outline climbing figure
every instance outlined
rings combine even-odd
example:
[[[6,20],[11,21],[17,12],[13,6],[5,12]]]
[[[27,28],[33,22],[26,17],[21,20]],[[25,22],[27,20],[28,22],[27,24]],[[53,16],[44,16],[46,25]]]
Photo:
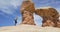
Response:
[[[14,20],[15,21],[15,25],[16,27],[18,17],[17,16]]]

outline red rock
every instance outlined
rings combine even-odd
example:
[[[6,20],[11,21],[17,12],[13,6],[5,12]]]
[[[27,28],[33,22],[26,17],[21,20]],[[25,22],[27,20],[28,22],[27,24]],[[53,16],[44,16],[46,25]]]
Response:
[[[52,21],[50,22],[53,22],[56,27],[57,22],[56,22],[58,19],[59,18],[59,14],[56,9],[49,7],[50,8],[46,8],[36,9],[35,14],[36,14],[42,17],[43,18],[42,25],[46,26],[47,24],[46,22],[48,19]],[[44,24],[45,22],[46,24],[46,25]],[[48,25],[48,26],[49,26],[50,25]]]
[[[22,16],[22,23],[20,24],[24,24],[35,25],[34,21],[33,12],[35,11],[34,4],[30,1],[26,0],[28,1],[23,1],[22,6],[21,4],[21,9],[20,9]]]

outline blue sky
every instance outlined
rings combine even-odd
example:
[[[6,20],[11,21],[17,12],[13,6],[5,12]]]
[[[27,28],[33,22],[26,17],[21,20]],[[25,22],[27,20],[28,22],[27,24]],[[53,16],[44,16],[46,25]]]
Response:
[[[23,0],[0,0],[0,26],[13,26],[14,24],[14,19],[17,15],[18,17],[18,24],[17,25],[21,22],[22,18],[20,11],[20,5],[21,5]],[[60,13],[60,0],[32,0],[33,4],[34,2],[35,8],[36,8],[48,6],[50,6],[54,8]],[[41,25],[42,23],[41,24],[42,18],[41,17],[35,14],[34,15],[34,20],[37,25]]]

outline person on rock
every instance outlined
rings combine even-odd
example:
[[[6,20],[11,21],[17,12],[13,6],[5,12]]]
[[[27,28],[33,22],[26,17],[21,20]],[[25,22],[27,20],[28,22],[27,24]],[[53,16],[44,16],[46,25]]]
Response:
[[[15,23],[14,25],[16,26],[18,17],[17,17],[14,19]]]

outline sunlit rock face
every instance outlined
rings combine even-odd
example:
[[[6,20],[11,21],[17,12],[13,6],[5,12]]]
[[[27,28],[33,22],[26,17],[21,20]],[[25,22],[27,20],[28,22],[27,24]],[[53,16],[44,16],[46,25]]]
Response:
[[[22,15],[22,23],[20,24],[24,24],[35,25],[34,21],[33,14],[34,13],[42,17],[43,18],[42,25],[43,27],[48,26],[50,26],[55,27],[60,25],[60,23],[56,21],[59,19],[59,14],[56,9],[55,9],[51,7],[43,7],[36,9],[35,8],[33,3],[29,0],[24,0],[22,3],[20,10]]]
[[[35,25],[33,15],[34,14],[28,11],[24,11],[22,15],[22,24],[24,24]]]
[[[50,20],[46,20],[42,25],[42,27],[48,26],[49,28],[49,26],[54,27],[55,25],[55,23],[54,22]]]
[[[45,24],[48,19],[52,20],[53,23],[55,23],[55,27],[56,26],[58,18],[59,18],[59,14],[56,9],[49,7],[45,8],[43,8],[37,9],[36,8],[35,13],[43,18],[42,25],[45,25],[43,24],[45,21]],[[48,24],[48,26],[49,26],[49,25]]]
[[[22,16],[22,23],[20,24],[24,24],[35,25],[33,15],[33,13],[35,10],[33,3],[30,1],[23,1],[22,6],[21,4],[21,9],[20,9]]]
[[[28,11],[33,13],[35,10],[34,3],[33,3],[30,1],[23,1],[21,6],[20,9],[20,10],[22,14],[24,10]]]

